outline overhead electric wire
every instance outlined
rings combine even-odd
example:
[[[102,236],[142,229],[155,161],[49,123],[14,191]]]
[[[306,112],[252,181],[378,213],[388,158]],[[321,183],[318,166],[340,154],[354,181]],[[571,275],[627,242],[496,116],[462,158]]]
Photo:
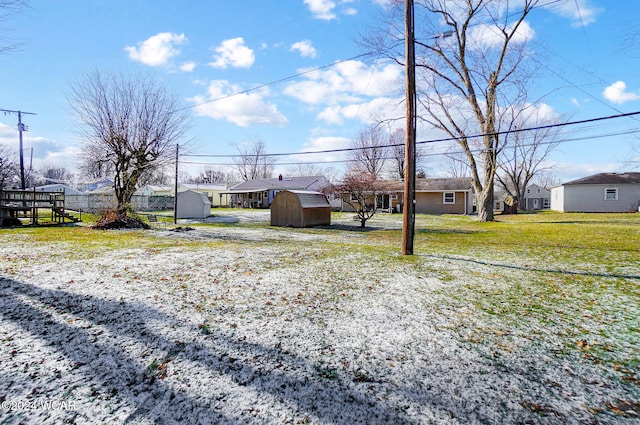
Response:
[[[636,128],[614,133],[609,133],[586,136],[535,142],[518,144],[517,147],[526,147],[555,144],[559,145],[565,143],[580,141],[585,140],[590,140],[624,135],[640,133],[640,128]],[[306,164],[310,165],[317,164],[334,164],[349,163],[353,160],[346,159],[344,160],[304,161],[277,163],[279,165],[297,165]],[[467,153],[464,151],[460,150],[458,151],[423,152],[419,155],[422,157],[447,156]],[[234,163],[187,161],[182,161],[183,164],[197,165],[224,166],[228,166],[232,167],[237,165]],[[480,147],[470,149],[470,152],[475,153],[486,151],[486,149]],[[396,158],[392,156],[387,156],[379,159],[384,160],[391,160]],[[509,147],[503,146],[497,149],[501,150]],[[401,146],[399,145],[389,145],[392,146]],[[358,148],[361,149],[368,149],[366,148]]]
[[[462,139],[474,139],[489,136],[495,136],[554,128],[577,125],[627,117],[633,117],[640,114],[640,110],[635,112],[622,113],[615,115],[606,116],[568,122],[551,124],[525,128],[508,130],[491,133],[483,133],[457,137],[449,137],[415,142],[418,144],[430,144],[454,141]],[[222,158],[236,158],[240,156],[247,157],[267,157],[290,156],[311,155],[346,152],[371,149],[371,147],[352,147],[350,148],[331,149],[325,150],[281,153],[251,154],[244,155],[236,154],[190,154],[180,155],[183,157],[199,157]],[[400,146],[405,144],[390,144],[386,145],[375,146],[378,148],[386,148]]]
[[[299,73],[266,83],[247,89],[222,96],[172,111],[177,112],[194,108],[208,104],[217,102],[236,96],[249,93],[269,86],[278,84],[301,77],[302,76],[328,68],[332,67],[345,62],[368,56],[372,56],[378,53],[370,51],[344,59],[339,60],[329,64],[309,69]]]

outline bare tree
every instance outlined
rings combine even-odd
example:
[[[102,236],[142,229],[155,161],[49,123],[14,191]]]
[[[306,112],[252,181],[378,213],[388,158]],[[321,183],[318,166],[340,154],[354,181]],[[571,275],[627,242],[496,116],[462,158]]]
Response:
[[[0,55],[17,49],[20,45],[16,40],[6,36],[8,29],[3,23],[7,21],[12,17],[19,13],[29,4],[23,0],[0,0]]]
[[[559,145],[558,136],[559,127],[548,127],[551,121],[541,116],[539,109],[515,106],[507,115],[509,124],[508,131],[500,136],[503,140],[498,159],[499,172],[495,174],[496,178],[504,190],[518,202],[523,198],[526,188],[534,178],[549,169],[545,164],[552,151]],[[526,128],[532,128],[527,131],[521,131]]]
[[[100,157],[101,153],[99,149],[94,151],[93,146],[85,146],[78,158],[78,167],[80,175],[85,178],[90,180],[103,179],[113,179],[114,171],[113,163],[106,157]]]
[[[555,186],[559,185],[563,182],[559,178],[555,177],[549,170],[546,170],[536,174],[536,175],[532,180],[532,182],[548,190]]]
[[[0,145],[0,189],[8,188],[13,187],[14,181],[15,180],[17,167],[15,162],[14,153],[10,151],[6,146]]]
[[[169,185],[175,182],[175,171],[173,165],[163,165],[165,166],[155,168],[150,172],[142,174],[139,179],[137,186],[142,187],[148,185]]]
[[[36,178],[37,183],[45,185],[48,184],[57,183],[68,184],[73,177],[72,173],[64,167],[46,166],[42,166],[38,171]]]
[[[370,173],[354,170],[346,173],[342,181],[328,189],[331,191],[342,196],[342,200],[353,208],[360,222],[360,227],[366,227],[366,221],[375,215],[377,208],[376,197],[378,193],[378,181],[376,176]]]
[[[233,159],[237,169],[241,177],[245,181],[272,177],[275,161],[274,157],[268,155],[263,140],[256,139],[251,142],[240,143],[236,147],[239,155]]]
[[[405,133],[404,129],[398,129],[389,134],[389,145],[391,145],[390,151],[393,164],[393,170],[392,175],[400,180],[404,180],[405,174]]]
[[[325,173],[323,168],[311,163],[299,163],[295,165],[287,167],[287,175],[294,177],[299,176],[311,176],[322,175]]]
[[[497,133],[497,123],[501,108],[511,104],[513,99],[519,95],[518,91],[513,92],[512,81],[520,79],[519,74],[527,71],[524,65],[526,54],[524,48],[527,38],[525,20],[540,0],[522,0],[515,2],[506,2],[502,0],[417,0],[416,5],[416,27],[426,32],[424,36],[417,35],[416,65],[421,83],[418,98],[421,107],[420,116],[424,123],[443,132],[457,142],[467,157],[478,207],[478,221],[489,221],[493,219],[493,194],[495,174],[498,167],[497,155],[501,146]],[[397,26],[388,26],[393,29],[364,41],[382,52],[392,52],[403,32],[398,32]],[[387,54],[399,63],[402,55],[392,55]],[[479,152],[473,145],[477,142],[480,147]],[[470,136],[481,134],[475,141]]]
[[[228,183],[232,180],[232,176],[225,172],[215,168],[216,167],[208,166],[201,171],[197,177],[191,179],[191,183],[206,184],[221,184]]]
[[[463,152],[457,151],[444,154],[446,155],[447,161],[446,163],[447,167],[446,172],[449,177],[455,178],[464,177],[468,177],[470,173],[470,170],[466,154]]]
[[[388,142],[390,155],[390,159],[393,165],[390,173],[392,178],[400,180],[404,180],[405,166],[405,133],[404,129],[396,129],[388,135]],[[426,149],[423,145],[418,144],[415,151],[416,171],[423,177],[417,176],[419,178],[423,178],[426,176],[426,172],[422,166],[424,162],[426,154]]]
[[[372,126],[361,131],[356,138],[352,139],[351,146],[352,149],[351,153],[352,169],[358,172],[369,174],[376,178],[380,178],[387,158],[388,146],[388,140],[384,137],[384,133],[379,126]]]
[[[86,144],[86,151],[101,168],[112,167],[114,176],[114,186],[117,203],[117,211],[119,215],[125,215],[130,207],[130,200],[136,189],[141,178],[146,174],[150,174],[172,160],[176,144],[184,139],[190,124],[188,116],[175,97],[149,78],[138,76],[128,78],[124,76],[94,72],[73,86],[71,90],[70,102],[80,124],[80,133]]]

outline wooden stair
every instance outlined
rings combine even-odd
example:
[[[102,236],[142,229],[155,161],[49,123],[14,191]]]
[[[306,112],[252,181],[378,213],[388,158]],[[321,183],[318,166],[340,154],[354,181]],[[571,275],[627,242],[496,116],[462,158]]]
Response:
[[[65,211],[63,208],[59,207],[53,207],[52,209],[56,216],[61,217],[62,217],[62,221],[63,223],[65,218],[69,220],[74,223],[80,222],[81,220]]]

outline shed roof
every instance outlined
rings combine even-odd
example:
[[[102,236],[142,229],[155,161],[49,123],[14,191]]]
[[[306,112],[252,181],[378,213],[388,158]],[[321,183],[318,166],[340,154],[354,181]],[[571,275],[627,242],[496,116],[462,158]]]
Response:
[[[640,172],[622,172],[620,173],[601,173],[571,181],[564,183],[564,185],[593,184],[635,184],[640,183]]]
[[[290,192],[296,195],[300,202],[302,208],[309,208],[332,207],[324,194],[318,192],[306,191],[299,191],[291,190]]]

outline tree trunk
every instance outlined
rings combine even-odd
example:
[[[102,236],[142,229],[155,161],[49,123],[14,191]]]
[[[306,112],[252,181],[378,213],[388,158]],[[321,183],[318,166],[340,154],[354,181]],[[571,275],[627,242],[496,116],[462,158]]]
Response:
[[[494,220],[493,207],[494,198],[492,189],[488,191],[486,187],[484,190],[477,194],[476,193],[477,217],[478,221],[485,222]]]

